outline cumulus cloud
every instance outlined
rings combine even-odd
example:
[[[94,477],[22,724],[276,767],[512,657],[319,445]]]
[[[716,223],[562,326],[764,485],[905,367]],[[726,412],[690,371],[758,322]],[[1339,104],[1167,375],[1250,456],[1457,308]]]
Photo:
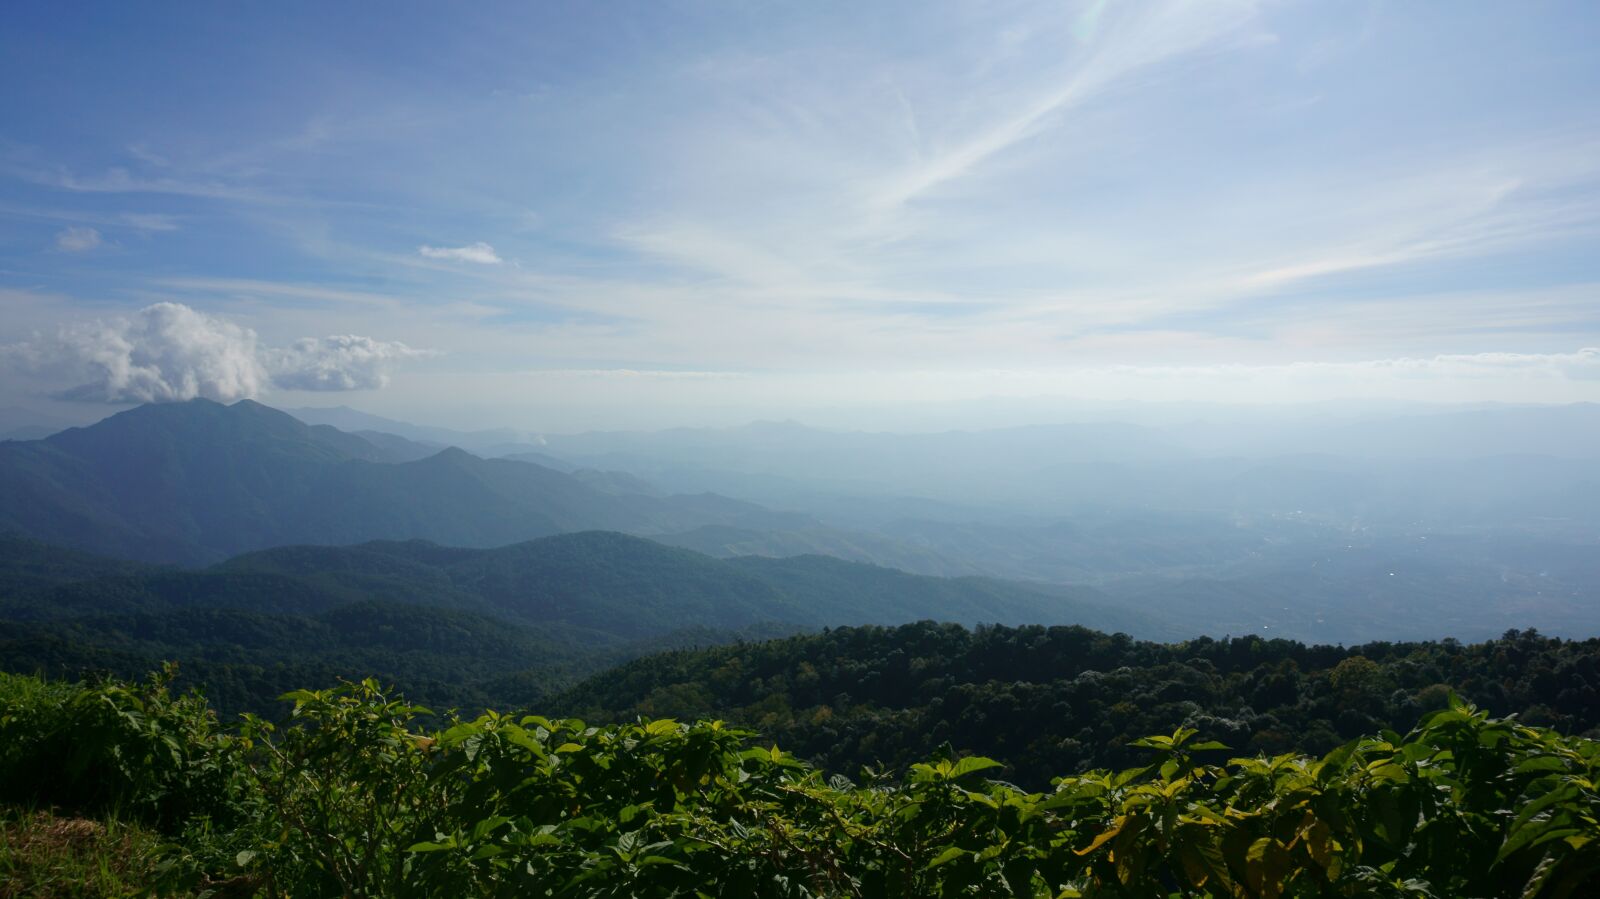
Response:
[[[258,394],[264,384],[264,374],[257,356],[255,332],[177,303],[158,303],[127,316],[61,328],[53,337],[37,342],[30,355],[42,368],[55,369],[81,382],[61,393],[62,398],[113,403],[182,401],[199,397],[228,402]]]
[[[65,326],[54,334],[0,348],[5,367],[74,386],[55,393],[59,398],[112,404],[185,401],[200,397],[226,403],[260,395],[271,387],[301,390],[358,390],[385,387],[390,367],[397,360],[427,354],[402,344],[353,335],[301,339],[283,348],[259,347],[255,331],[179,303],[164,302],[148,306],[132,314]]]
[[[456,247],[436,247],[423,245],[418,248],[419,254],[427,258],[469,262],[480,264],[501,264],[502,260],[491,245],[485,242],[477,242],[466,246]]]
[[[361,336],[344,335],[319,338],[304,338],[284,348],[265,351],[264,357],[274,385],[284,389],[323,391],[344,391],[382,388],[388,384],[390,366],[394,361],[428,354],[399,342],[384,342]]]
[[[83,226],[72,226],[63,230],[56,235],[55,242],[57,249],[67,252],[82,252],[94,249],[100,245],[102,241],[101,233],[95,228]]]

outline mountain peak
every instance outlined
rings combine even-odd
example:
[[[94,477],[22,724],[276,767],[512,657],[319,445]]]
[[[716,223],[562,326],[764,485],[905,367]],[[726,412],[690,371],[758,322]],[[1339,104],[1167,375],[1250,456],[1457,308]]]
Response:
[[[260,402],[244,401],[228,406],[205,400],[139,407],[43,441],[0,444],[0,525],[42,539],[155,561],[200,561],[288,542],[342,542],[419,537],[463,545],[500,545],[565,531],[603,529],[667,534],[706,525],[770,517],[763,509],[711,498],[658,497],[592,486],[587,480],[527,462],[482,458],[461,448],[400,447],[432,454],[402,462],[381,445],[326,425],[310,425]]]
[[[196,398],[182,402],[148,403],[117,413],[85,427],[69,429],[51,438],[73,442],[116,434],[121,437],[136,433],[170,432],[174,437],[199,438],[206,434],[233,438],[270,432],[285,436],[309,436],[309,427],[287,414],[248,398],[228,405],[204,398]]]
[[[483,461],[481,458],[456,446],[449,446],[421,461],[443,464],[462,465]]]

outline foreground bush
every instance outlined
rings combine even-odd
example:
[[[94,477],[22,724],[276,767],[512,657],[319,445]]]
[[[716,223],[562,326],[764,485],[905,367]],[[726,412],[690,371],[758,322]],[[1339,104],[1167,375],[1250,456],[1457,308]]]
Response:
[[[238,779],[245,764],[238,757],[238,739],[222,731],[203,697],[193,694],[174,695],[167,689],[175,673],[171,667],[141,683],[106,682],[93,686],[42,683],[38,679],[0,673],[0,801],[19,802],[45,797],[52,803],[92,812],[116,809],[147,822],[168,825],[230,812],[244,785]]]
[[[141,797],[145,807],[185,848],[172,850],[166,868],[173,888],[226,884],[272,896],[1213,896],[1214,897],[1436,896],[1586,897],[1600,890],[1600,799],[1594,785],[1600,750],[1589,741],[1495,719],[1458,703],[1424,718],[1415,730],[1355,741],[1324,757],[1237,758],[1220,765],[1205,762],[1221,750],[1187,730],[1138,742],[1154,759],[1147,767],[1072,775],[1042,793],[1027,793],[992,778],[1005,772],[998,761],[941,757],[892,775],[867,771],[859,784],[827,776],[775,748],[751,745],[751,735],[713,723],[658,721],[594,729],[576,720],[486,715],[437,729],[419,726],[424,711],[386,694],[371,682],[289,695],[295,709],[283,723],[247,718],[235,734],[215,734],[181,715],[156,718],[184,728],[175,770],[223,773],[214,805],[185,820],[171,820],[164,809],[197,807],[189,800],[163,804],[143,780],[118,774],[112,783]],[[99,709],[81,696],[132,691],[147,709],[176,701],[157,683],[79,688],[70,709]],[[27,702],[13,697],[0,736],[27,736]],[[193,781],[172,774],[174,762],[160,752],[141,754],[180,795]],[[45,781],[36,801],[58,802]],[[0,771],[0,782],[14,783],[14,772]]]

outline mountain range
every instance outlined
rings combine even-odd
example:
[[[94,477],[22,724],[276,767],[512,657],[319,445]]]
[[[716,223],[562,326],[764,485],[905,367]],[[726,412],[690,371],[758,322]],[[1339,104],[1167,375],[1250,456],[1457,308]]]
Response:
[[[87,427],[67,429],[41,440],[0,442],[0,529],[105,554],[153,562],[206,563],[256,549],[295,543],[343,544],[382,539],[426,539],[459,546],[495,546],[571,531],[600,529],[662,535],[712,525],[769,529],[802,525],[809,520],[714,495],[659,496],[626,492],[601,479],[581,477],[528,462],[479,458],[455,447],[428,453],[406,439],[387,435],[376,441],[324,425],[308,425],[286,414],[246,399],[230,406],[196,399],[186,403],[139,406]]]
[[[65,547],[132,560],[198,566],[273,547],[421,540],[458,548],[493,548],[575,531],[614,530],[750,566],[769,564],[741,557],[825,556],[923,575],[1026,582],[1032,594],[1092,588],[1094,604],[1137,611],[1175,635],[1255,633],[1321,642],[1439,638],[1484,639],[1514,626],[1585,635],[1599,626],[1600,461],[1581,438],[1599,421],[1592,406],[1466,411],[1390,428],[1381,421],[1304,422],[1263,439],[1276,448],[1293,447],[1306,427],[1335,445],[1368,433],[1376,455],[1258,454],[1208,455],[1194,445],[1224,438],[1205,422],[1182,427],[1072,425],[919,435],[827,432],[788,422],[743,427],[535,438],[514,432],[449,433],[342,410],[343,431],[247,401],[228,406],[198,401],[140,407],[38,440],[0,442],[0,529]],[[1543,449],[1540,455],[1473,455],[1470,445],[1437,457],[1407,458],[1402,451],[1440,451],[1441,440],[1471,437],[1488,450]],[[1544,447],[1530,434],[1484,437],[1499,424],[1573,437]],[[468,437],[488,458],[424,438]]]
[[[171,659],[195,667],[226,708],[262,708],[296,678],[383,676],[426,699],[459,706],[522,703],[591,670],[654,650],[849,625],[934,619],[970,623],[1069,622],[1157,637],[1173,637],[1173,628],[1108,605],[1091,589],[1025,585],[977,578],[940,579],[818,556],[722,560],[613,532],[580,532],[490,549],[449,547],[421,540],[373,542],[354,546],[288,546],[249,553],[198,570],[117,561],[16,537],[0,538],[0,665],[67,676],[95,669],[133,675]]]

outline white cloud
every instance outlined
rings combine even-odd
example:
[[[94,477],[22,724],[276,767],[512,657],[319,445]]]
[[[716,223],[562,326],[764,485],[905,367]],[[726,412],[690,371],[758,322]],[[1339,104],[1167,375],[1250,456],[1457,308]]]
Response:
[[[79,193],[134,194],[160,194],[248,202],[278,202],[277,198],[248,189],[213,181],[187,181],[170,178],[142,178],[121,167],[109,169],[104,174],[81,176],[63,169],[48,171],[11,169],[17,174],[31,182]]]
[[[102,239],[100,232],[94,228],[83,226],[72,226],[63,230],[56,235],[55,241],[57,249],[66,252],[84,252],[100,246]]]
[[[126,224],[139,231],[171,231],[179,229],[173,216],[163,214],[143,213],[122,213],[121,218]]]
[[[470,262],[480,264],[501,264],[502,260],[491,245],[485,242],[477,242],[466,246],[456,247],[436,247],[423,245],[418,248],[419,254],[426,258]]]
[[[1403,357],[1341,362],[1296,362],[1279,365],[1228,364],[1193,366],[1113,366],[1102,370],[1109,373],[1161,378],[1221,378],[1257,380],[1314,375],[1359,379],[1375,377],[1425,378],[1501,378],[1516,376],[1585,380],[1600,379],[1600,348],[1586,347],[1572,352],[1544,353],[1490,352],[1466,354],[1442,354],[1426,357]]]
[[[959,178],[1003,150],[1037,133],[1056,115],[1085,102],[1141,70],[1197,51],[1237,33],[1255,17],[1257,3],[1252,0],[1195,3],[1182,1],[1150,5],[1142,15],[1132,17],[1112,39],[1087,56],[1086,61],[1055,85],[1022,103],[994,121],[986,123],[949,148],[923,159],[891,181],[877,200],[889,206],[899,205],[941,184]]]
[[[203,398],[229,402],[258,394],[265,380],[256,352],[256,336],[253,331],[176,303],[157,303],[129,316],[64,327],[34,351],[35,360],[85,380],[61,393],[64,398],[112,403],[167,402]]]
[[[264,359],[274,385],[283,389],[321,391],[338,391],[376,389],[387,386],[390,366],[395,361],[429,354],[398,342],[383,342],[355,334],[320,338],[302,338],[286,348],[266,350]]]
[[[61,399],[118,404],[185,401],[200,397],[226,403],[259,395],[271,387],[301,390],[363,390],[386,386],[390,367],[397,360],[429,354],[397,342],[384,342],[356,335],[301,339],[284,348],[259,348],[255,331],[179,303],[161,302],[127,315],[64,326],[51,335],[0,347],[0,361],[8,369],[71,385],[54,393]]]
[[[143,233],[173,231],[179,228],[178,218],[166,214],[125,212],[119,213],[98,213],[76,208],[68,209],[7,204],[0,204],[0,215],[31,219],[68,222],[74,224],[62,234],[76,230],[98,230],[84,226],[95,225],[110,229],[129,229]]]

